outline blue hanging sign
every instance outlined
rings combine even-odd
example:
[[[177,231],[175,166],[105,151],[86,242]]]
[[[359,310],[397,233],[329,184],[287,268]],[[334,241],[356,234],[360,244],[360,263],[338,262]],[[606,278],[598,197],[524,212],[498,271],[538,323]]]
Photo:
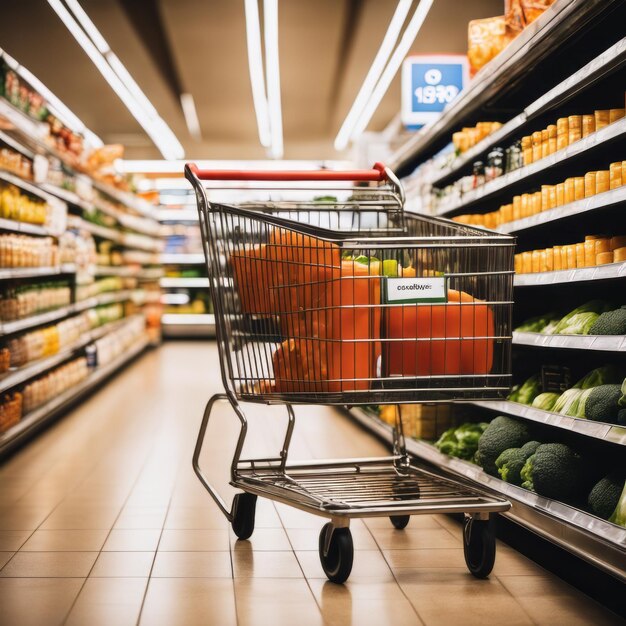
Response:
[[[403,61],[402,82],[402,123],[409,128],[418,128],[434,121],[438,118],[446,106],[456,98],[469,81],[468,63],[466,55],[418,55],[408,57]]]

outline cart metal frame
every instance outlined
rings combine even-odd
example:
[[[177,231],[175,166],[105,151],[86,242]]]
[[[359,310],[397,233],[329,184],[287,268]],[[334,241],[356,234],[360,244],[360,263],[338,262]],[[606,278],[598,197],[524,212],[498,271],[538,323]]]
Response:
[[[466,561],[471,572],[478,577],[487,577],[494,565],[495,553],[494,513],[507,511],[511,504],[505,499],[488,493],[476,487],[412,465],[405,444],[400,409],[396,413],[392,455],[386,457],[299,462],[288,462],[288,454],[295,421],[293,403],[313,403],[343,405],[360,401],[358,394],[294,394],[293,398],[255,392],[242,385],[237,388],[229,357],[231,345],[221,297],[214,297],[216,332],[222,381],[226,392],[213,395],[206,405],[193,456],[194,472],[241,539],[248,539],[253,532],[256,497],[261,496],[328,519],[320,534],[319,553],[324,572],[332,582],[343,583],[348,577],[352,568],[353,548],[349,525],[352,518],[389,516],[397,529],[405,528],[411,515],[437,513],[463,513],[465,517],[463,536]],[[211,217],[215,210],[209,202],[203,180],[284,180],[364,181],[386,183],[372,204],[389,207],[384,210],[403,210],[404,196],[401,184],[390,170],[379,164],[373,169],[353,172],[236,172],[202,171],[193,164],[186,164],[185,174],[196,192],[204,252],[213,293],[234,288],[222,272],[224,256],[216,244],[219,228]],[[230,484],[243,492],[236,494],[230,508],[202,471],[200,458],[212,411],[218,401],[228,401],[239,421],[239,432],[230,470]],[[241,458],[248,430],[248,423],[241,401],[281,403],[286,406],[288,420],[282,447],[276,457],[247,459]],[[256,217],[271,224],[295,226],[301,232],[316,235],[319,229],[272,214],[279,206],[272,203],[252,203],[238,207],[228,207],[229,211]],[[414,395],[401,389],[394,398],[397,403],[409,402]],[[366,393],[362,401],[367,402],[378,393],[381,399],[390,397],[389,391]],[[388,245],[407,239],[401,231]],[[501,237],[502,245],[512,245],[513,238]],[[315,203],[306,203],[307,211],[315,210]]]

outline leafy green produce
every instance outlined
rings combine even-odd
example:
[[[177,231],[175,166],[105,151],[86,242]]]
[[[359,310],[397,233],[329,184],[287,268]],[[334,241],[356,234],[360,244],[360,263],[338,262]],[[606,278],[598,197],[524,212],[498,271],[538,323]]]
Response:
[[[569,415],[574,403],[578,404],[578,401],[583,392],[583,390],[575,388],[571,388],[563,392],[556,401],[553,407],[553,412],[565,414]]]
[[[536,441],[531,441],[518,448],[510,448],[504,451],[496,460],[495,464],[498,469],[498,473],[503,481],[520,486],[522,481],[520,473],[527,459],[535,453],[537,449],[541,444]]]
[[[507,400],[514,402],[518,402],[519,392],[521,385],[519,384],[513,386],[510,393],[507,397]]]
[[[587,389],[601,385],[610,384],[621,383],[622,380],[616,367],[612,365],[607,365],[595,369],[590,372],[572,387],[576,389]]]
[[[551,411],[555,405],[559,398],[561,394],[554,392],[544,392],[535,397],[531,405],[532,407],[540,409],[547,411]]]
[[[507,416],[497,416],[486,428],[479,440],[478,447],[475,457],[475,462],[479,465],[488,473],[494,476],[498,475],[496,460],[507,449],[521,447],[531,439],[529,429],[527,424]]]
[[[517,394],[517,402],[524,404],[530,405],[533,401],[541,392],[541,383],[540,376],[536,374],[527,379],[520,388]]]
[[[521,471],[522,487],[532,490],[543,496],[566,501],[576,497],[584,487],[585,481],[585,467],[582,457],[567,445],[559,443],[541,444],[534,454],[527,459]]]
[[[611,423],[616,423],[619,410],[618,403],[621,397],[622,393],[620,385],[612,384],[614,385],[601,385],[591,389],[584,408],[585,416],[589,420]]]
[[[553,330],[553,334],[588,334],[591,327],[598,318],[601,313],[612,310],[613,306],[601,300],[592,300],[578,307],[563,317]]]
[[[618,503],[614,512],[609,519],[609,521],[616,524],[621,526],[626,527],[626,483],[623,489]]]
[[[608,520],[616,509],[625,485],[625,474],[613,473],[601,479],[592,489],[588,497],[588,504],[593,514],[603,519]]]
[[[538,332],[536,333],[544,332],[544,330],[550,323],[560,321],[560,317],[555,313],[547,313],[549,314],[534,317],[527,320],[515,329],[515,331],[522,332]]]
[[[622,306],[621,308],[615,310],[602,313],[595,321],[590,328],[588,332],[593,335],[626,335],[626,306]]]
[[[447,455],[467,460],[471,460],[475,455],[480,437],[487,427],[487,423],[466,423],[461,426],[449,429],[443,433],[435,445],[439,451]]]
[[[620,407],[626,407],[626,377],[621,384],[621,389],[622,395],[618,403]]]

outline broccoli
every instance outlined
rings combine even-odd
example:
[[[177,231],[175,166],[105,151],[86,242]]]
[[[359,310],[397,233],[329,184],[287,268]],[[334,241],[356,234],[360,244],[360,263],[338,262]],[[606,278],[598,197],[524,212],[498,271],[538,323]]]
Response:
[[[478,448],[475,457],[475,462],[479,465],[488,473],[495,476],[498,476],[496,461],[502,452],[510,448],[514,448],[521,447],[531,439],[529,429],[527,424],[506,416],[497,416],[488,426],[480,438],[478,444]]]
[[[589,394],[584,407],[585,417],[590,420],[611,423],[615,423],[620,409],[618,403],[622,394],[620,385],[601,385],[589,390]]]
[[[626,306],[622,306],[621,308],[611,311],[605,312],[600,315],[589,329],[589,334],[596,335],[626,335]]]
[[[534,454],[528,458],[520,473],[522,480],[522,487],[532,490],[545,497],[566,501],[578,495],[584,486],[585,476],[585,469],[582,457],[567,445],[559,443],[541,444]]]
[[[615,473],[601,479],[592,489],[588,497],[588,502],[591,512],[595,515],[603,519],[608,520],[612,515],[616,508],[625,485],[625,475]]]
[[[550,392],[544,392],[535,397],[531,405],[532,407],[547,411],[551,411],[554,407],[560,396],[560,393]]]
[[[611,310],[613,306],[601,300],[592,300],[578,307],[563,317],[552,332],[555,334],[588,334],[591,327],[598,318],[600,314]]]
[[[495,463],[499,474],[502,480],[509,483],[517,485],[521,485],[521,479],[520,472],[527,459],[535,453],[540,444],[538,441],[531,441],[518,448],[510,448],[504,451],[497,459]]]
[[[435,445],[439,451],[450,456],[456,457],[467,460],[471,460],[476,452],[479,439],[482,434],[488,425],[487,423],[481,423],[477,424],[471,423],[467,423],[455,428],[449,429],[443,433]]]

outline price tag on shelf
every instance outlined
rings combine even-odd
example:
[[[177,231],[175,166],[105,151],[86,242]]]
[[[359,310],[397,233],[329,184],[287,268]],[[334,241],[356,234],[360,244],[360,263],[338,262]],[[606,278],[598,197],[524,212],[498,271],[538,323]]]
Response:
[[[417,55],[406,58],[403,64],[402,77],[402,122],[407,128],[416,129],[437,119],[448,104],[454,100],[468,83],[468,64],[466,55]]]

